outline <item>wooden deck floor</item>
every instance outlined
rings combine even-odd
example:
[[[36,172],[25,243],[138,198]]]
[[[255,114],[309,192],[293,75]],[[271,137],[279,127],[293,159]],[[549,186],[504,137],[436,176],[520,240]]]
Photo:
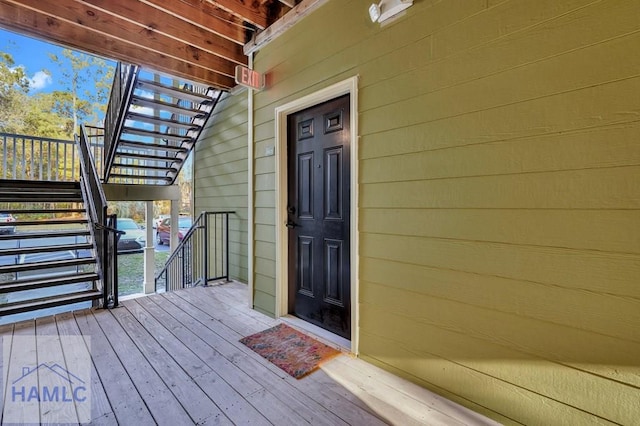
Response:
[[[42,350],[41,341],[49,335],[78,336],[90,343],[89,353],[91,424],[152,425],[224,424],[277,425],[333,425],[426,424],[430,425],[493,424],[489,420],[356,358],[343,354],[323,365],[320,370],[299,380],[294,379],[240,343],[241,338],[279,323],[246,307],[246,285],[237,283],[195,288],[129,300],[114,310],[89,310],[0,326],[6,358],[8,350],[19,351],[24,364],[39,365],[51,359],[64,360],[64,368],[71,372],[75,366],[73,354],[61,342],[56,350]],[[37,411],[41,423],[54,422],[57,414],[31,400],[22,413],[3,411],[3,423],[21,416],[33,416]],[[2,381],[8,399],[12,370],[5,360]],[[65,414],[83,420],[78,403]],[[5,399],[7,410],[11,404]]]

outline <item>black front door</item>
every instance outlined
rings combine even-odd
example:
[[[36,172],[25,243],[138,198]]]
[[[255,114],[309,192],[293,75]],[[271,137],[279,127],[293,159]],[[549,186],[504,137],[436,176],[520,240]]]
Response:
[[[348,339],[351,335],[350,301],[350,130],[349,95],[341,97],[288,116],[288,218],[289,292],[288,297],[290,313]]]

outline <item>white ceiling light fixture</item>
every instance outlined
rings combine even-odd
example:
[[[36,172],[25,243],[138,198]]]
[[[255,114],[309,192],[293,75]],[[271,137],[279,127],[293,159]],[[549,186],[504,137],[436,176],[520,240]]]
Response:
[[[381,23],[403,11],[413,5],[413,0],[381,0],[380,2],[371,4],[369,8],[369,14],[371,21]]]

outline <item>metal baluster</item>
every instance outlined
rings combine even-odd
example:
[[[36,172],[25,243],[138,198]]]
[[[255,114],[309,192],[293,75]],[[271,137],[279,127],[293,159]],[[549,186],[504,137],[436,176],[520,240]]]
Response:
[[[30,141],[31,149],[30,169],[29,172],[29,179],[33,180],[34,178],[34,170],[33,172],[34,166],[34,159],[36,158],[35,147],[35,142],[33,138],[32,137]]]
[[[21,144],[22,148],[21,163],[21,179],[26,179],[26,143],[25,138],[22,138]]]

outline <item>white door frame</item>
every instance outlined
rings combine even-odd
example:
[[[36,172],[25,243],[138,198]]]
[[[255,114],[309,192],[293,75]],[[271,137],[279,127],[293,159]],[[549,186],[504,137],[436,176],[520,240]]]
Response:
[[[346,94],[350,94],[350,177],[350,186],[351,190],[350,199],[351,206],[350,223],[350,256],[351,278],[350,294],[351,300],[351,353],[358,354],[358,290],[359,286],[358,243],[358,131],[357,119],[358,117],[357,100],[358,75],[350,78],[276,108],[275,115],[276,199],[276,317],[288,315],[288,229],[284,225],[287,220],[287,201],[288,197],[287,166],[287,116],[294,113]]]

